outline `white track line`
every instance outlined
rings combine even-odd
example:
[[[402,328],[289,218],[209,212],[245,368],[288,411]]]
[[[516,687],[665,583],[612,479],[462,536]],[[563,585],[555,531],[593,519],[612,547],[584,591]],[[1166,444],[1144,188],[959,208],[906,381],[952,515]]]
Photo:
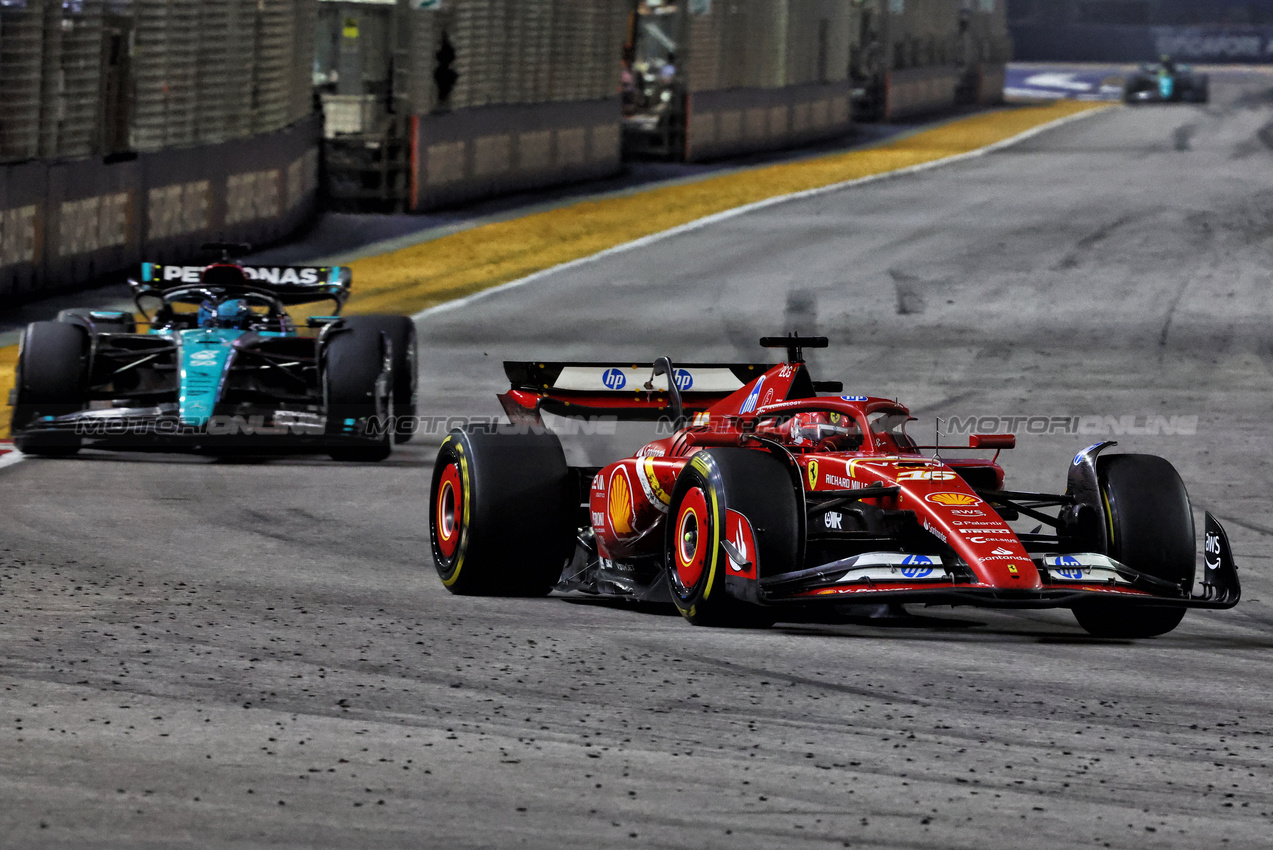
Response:
[[[415,321],[464,307],[486,297],[532,283],[559,272],[575,268],[705,227],[764,208],[885,180],[918,173],[977,158],[1010,147],[1067,124],[1091,117],[1105,110],[1093,109],[1048,122],[1009,138],[976,150],[912,166],[793,193],[776,196],[701,218],[676,227],[606,249],[461,298],[428,308],[413,315]]]
[[[25,456],[20,452],[13,450],[0,455],[0,469],[13,465],[23,460]]]

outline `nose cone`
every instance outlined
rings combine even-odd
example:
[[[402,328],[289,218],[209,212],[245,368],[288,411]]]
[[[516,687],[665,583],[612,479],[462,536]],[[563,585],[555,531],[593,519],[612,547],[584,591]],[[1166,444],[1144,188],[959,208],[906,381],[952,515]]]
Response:
[[[1027,551],[1016,534],[997,512],[954,473],[954,478],[941,481],[898,482],[903,492],[901,506],[914,511],[922,527],[947,544],[967,563],[981,583],[1005,589],[1037,589],[1042,587],[1042,580]],[[949,470],[933,471],[938,476]]]
[[[179,417],[182,424],[200,427],[206,425],[212,416],[219,397],[224,373],[233,350],[231,343],[240,333],[220,330],[190,330],[180,334],[180,374]]]

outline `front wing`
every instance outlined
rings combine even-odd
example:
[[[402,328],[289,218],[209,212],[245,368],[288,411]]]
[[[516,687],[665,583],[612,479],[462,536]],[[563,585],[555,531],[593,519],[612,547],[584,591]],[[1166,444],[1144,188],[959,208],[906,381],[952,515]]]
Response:
[[[934,556],[921,558],[903,553],[868,553],[817,567],[761,579],[757,601],[771,605],[809,605],[827,602],[861,604],[886,603],[912,603],[1009,608],[1067,608],[1086,601],[1103,600],[1143,606],[1224,609],[1235,607],[1241,599],[1241,587],[1226,535],[1219,523],[1210,513],[1206,514],[1205,558],[1200,595],[1189,595],[1168,582],[1138,572],[1103,555],[1092,553],[1042,556],[1033,561],[1046,585],[1036,591],[987,586],[974,581],[972,571],[961,561]]]

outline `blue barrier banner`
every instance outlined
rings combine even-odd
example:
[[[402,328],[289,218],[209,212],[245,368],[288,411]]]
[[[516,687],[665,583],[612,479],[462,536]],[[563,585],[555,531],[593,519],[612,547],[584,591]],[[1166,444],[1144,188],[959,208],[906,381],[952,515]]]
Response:
[[[1273,27],[1227,27],[1152,27],[1156,51],[1159,55],[1166,54],[1181,60],[1203,63],[1242,62],[1266,62],[1273,58]]]
[[[1273,62],[1273,26],[1227,25],[1181,27],[1171,26],[1069,25],[1011,24],[1010,29],[1014,42],[1014,61],[1134,63],[1156,61],[1160,55],[1167,54],[1180,61],[1204,64]]]

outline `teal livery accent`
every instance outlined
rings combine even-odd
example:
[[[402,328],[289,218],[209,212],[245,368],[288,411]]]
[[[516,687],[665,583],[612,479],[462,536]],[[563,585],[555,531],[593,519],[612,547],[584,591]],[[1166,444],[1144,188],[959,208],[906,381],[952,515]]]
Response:
[[[233,350],[233,342],[243,335],[244,331],[231,329],[199,329],[179,332],[180,389],[179,394],[179,418],[183,424],[199,427],[206,425],[212,415],[219,396],[224,372]]]

